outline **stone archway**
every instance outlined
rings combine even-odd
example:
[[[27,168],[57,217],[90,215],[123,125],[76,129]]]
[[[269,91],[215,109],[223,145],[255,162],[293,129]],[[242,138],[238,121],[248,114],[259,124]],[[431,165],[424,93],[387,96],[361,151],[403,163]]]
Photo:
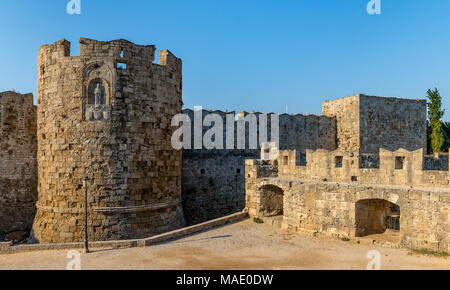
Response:
[[[387,229],[391,229],[395,231],[400,231],[400,209],[398,205],[383,199],[367,199],[365,200],[361,200],[356,203],[356,209],[355,213],[356,223],[356,237],[361,237],[374,234],[383,234]]]
[[[283,215],[284,197],[284,191],[280,188],[274,185],[265,185],[260,188],[260,215],[266,217],[276,216]]]

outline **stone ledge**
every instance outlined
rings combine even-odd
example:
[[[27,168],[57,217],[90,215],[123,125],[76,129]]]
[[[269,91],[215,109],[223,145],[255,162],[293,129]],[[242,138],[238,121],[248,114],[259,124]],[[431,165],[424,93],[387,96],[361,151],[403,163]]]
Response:
[[[181,200],[177,200],[175,201],[156,204],[146,205],[140,206],[120,207],[98,208],[100,207],[92,208],[94,212],[110,214],[123,213],[133,213],[147,211],[160,209],[177,206],[181,204]]]
[[[244,210],[244,211],[195,225],[143,239],[126,240],[116,241],[105,241],[89,242],[89,249],[102,248],[120,248],[143,247],[162,243],[181,238],[217,227],[244,219],[248,217],[248,212]],[[84,249],[84,242],[71,243],[49,244],[14,245],[10,242],[5,242],[0,244],[0,254],[11,254],[36,251],[59,250]]]

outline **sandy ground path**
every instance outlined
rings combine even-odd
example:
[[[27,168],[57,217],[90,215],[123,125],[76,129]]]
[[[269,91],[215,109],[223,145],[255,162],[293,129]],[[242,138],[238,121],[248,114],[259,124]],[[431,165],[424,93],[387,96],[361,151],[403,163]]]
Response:
[[[334,239],[313,237],[297,234],[290,234],[283,230],[262,224],[255,224],[250,219],[234,224],[164,244],[144,248],[114,249],[97,250],[87,255],[81,253],[81,268],[86,270],[91,269],[196,269],[253,269],[257,270],[264,269],[366,269],[369,260],[366,256],[369,250],[378,250],[381,255],[381,269],[450,269],[450,259],[410,254],[408,250],[366,246]],[[5,255],[0,255],[0,269],[49,269],[64,270],[69,260],[66,256],[68,251],[47,251]]]

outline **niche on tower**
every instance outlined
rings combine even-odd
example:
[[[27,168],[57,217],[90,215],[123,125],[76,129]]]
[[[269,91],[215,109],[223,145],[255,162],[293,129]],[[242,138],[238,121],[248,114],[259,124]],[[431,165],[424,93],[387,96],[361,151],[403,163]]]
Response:
[[[111,69],[106,63],[95,63],[85,66],[83,77],[84,111],[85,120],[90,121],[109,121],[111,118],[111,102],[113,89],[112,86],[113,74]]]

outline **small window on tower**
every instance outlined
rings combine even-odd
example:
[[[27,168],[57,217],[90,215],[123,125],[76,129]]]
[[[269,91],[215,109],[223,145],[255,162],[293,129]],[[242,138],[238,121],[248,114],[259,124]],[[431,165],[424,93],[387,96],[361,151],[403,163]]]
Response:
[[[343,158],[343,156],[336,156],[335,159],[335,167],[338,168],[342,168]]]
[[[395,158],[395,168],[396,170],[400,170],[403,169],[404,163],[404,157],[402,156],[398,156],[396,157]]]
[[[124,70],[128,69],[127,68],[127,64],[123,62],[118,62],[117,65],[117,69]]]

